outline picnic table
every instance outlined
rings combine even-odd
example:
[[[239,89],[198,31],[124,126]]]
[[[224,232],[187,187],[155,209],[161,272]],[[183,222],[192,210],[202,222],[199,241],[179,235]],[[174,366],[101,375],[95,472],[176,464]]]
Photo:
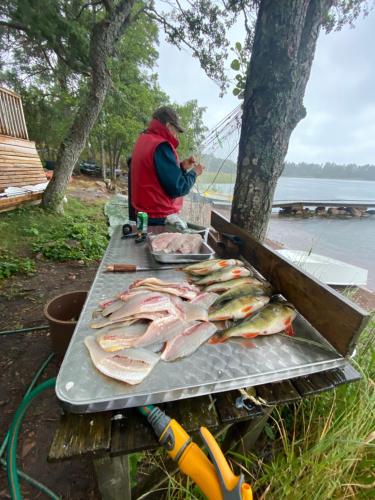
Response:
[[[297,402],[309,396],[333,389],[340,385],[360,380],[360,375],[345,359],[338,368],[269,383],[259,384],[252,388],[255,399],[244,399],[239,390],[228,390],[164,402],[158,405],[166,414],[175,419],[194,437],[201,426],[207,427],[216,436],[225,435],[222,447],[224,452],[241,444],[245,450],[253,446],[275,405]],[[160,477],[160,468],[154,471],[140,484],[130,490],[128,458],[130,454],[146,450],[155,450],[160,446],[150,426],[135,408],[122,408],[117,405],[112,409],[87,413],[70,413],[71,407],[63,414],[49,451],[48,461],[56,461],[89,455],[93,457],[99,485],[103,498],[136,498],[156,487],[167,479]],[[296,285],[300,279],[300,290],[315,291],[310,301],[324,304],[327,309],[328,322],[317,319],[314,325],[320,327],[320,332],[334,344],[336,349],[345,357],[353,347],[353,342],[367,321],[366,313],[344,299],[335,292],[299,270],[273,252],[254,240],[243,230],[231,224],[215,212],[211,220],[216,231],[211,233],[209,242],[221,256],[239,254],[252,264],[282,293],[311,321],[312,310],[306,299],[307,294],[301,299],[290,286],[290,281]],[[90,294],[102,282],[106,263],[127,263],[153,267],[154,271],[140,272],[142,277],[157,275],[161,279],[169,273],[149,255],[146,245],[135,245],[133,239],[121,240],[122,250],[118,251],[118,231],[112,237],[106,255],[95,279]],[[329,323],[338,310],[347,328],[341,328],[339,339],[332,336],[337,327]],[[171,474],[176,470],[176,463],[166,461],[166,467]],[[281,283],[280,276],[284,277],[288,268],[289,283]]]

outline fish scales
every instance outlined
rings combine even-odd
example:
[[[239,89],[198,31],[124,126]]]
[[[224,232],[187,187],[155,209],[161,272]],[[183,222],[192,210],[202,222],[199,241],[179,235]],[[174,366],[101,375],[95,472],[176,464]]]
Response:
[[[295,318],[297,313],[293,306],[285,302],[274,302],[269,304],[260,311],[250,318],[232,327],[222,331],[217,334],[218,341],[224,341],[231,337],[238,337],[251,338],[260,335],[268,335],[278,333],[285,330],[288,334],[293,334],[292,327],[292,323]]]
[[[218,282],[223,282],[231,280],[235,278],[246,277],[251,275],[251,271],[245,267],[239,266],[229,266],[231,267],[224,268],[218,271],[213,272],[213,273],[196,280],[193,282],[197,285],[207,285]]]
[[[255,286],[263,287],[267,287],[271,286],[266,282],[263,282],[254,277],[248,276],[250,277],[244,277],[230,280],[222,282],[214,283],[204,288],[204,291],[209,292],[213,292],[217,293],[224,292],[231,289],[231,288],[239,286],[243,284],[252,284]]]
[[[220,270],[227,267],[234,266],[244,266],[243,262],[239,260],[233,259],[218,259],[214,261],[207,261],[206,265],[204,261],[201,265],[197,264],[183,268],[184,271],[196,276],[202,276],[207,275],[215,271]]]
[[[241,319],[246,317],[252,314],[264,306],[270,301],[270,297],[264,296],[245,296],[230,301],[216,309],[210,311],[208,317],[209,321],[217,321],[229,319]]]

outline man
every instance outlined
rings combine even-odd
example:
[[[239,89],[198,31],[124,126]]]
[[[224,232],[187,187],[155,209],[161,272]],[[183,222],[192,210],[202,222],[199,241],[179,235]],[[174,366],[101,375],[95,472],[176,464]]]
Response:
[[[183,132],[177,114],[172,108],[165,106],[156,110],[153,114],[152,119],[147,130],[140,135],[134,147],[131,160],[131,203],[136,212],[140,211],[148,213],[150,225],[163,225],[167,216],[179,213],[182,207],[183,201],[182,197],[189,193],[197,178],[201,174],[204,168],[201,164],[197,164],[192,156],[180,163],[176,149],[179,145],[178,134]]]

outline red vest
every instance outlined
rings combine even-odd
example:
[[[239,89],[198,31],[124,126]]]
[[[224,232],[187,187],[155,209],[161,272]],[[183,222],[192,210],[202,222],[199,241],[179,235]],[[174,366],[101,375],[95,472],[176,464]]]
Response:
[[[146,132],[140,135],[134,147],[131,162],[131,202],[135,210],[146,212],[150,218],[163,218],[171,214],[180,212],[183,202],[183,197],[175,198],[169,197],[161,185],[158,179],[154,162],[154,154],[157,147],[161,143],[166,142],[171,146],[176,157],[177,164],[179,164],[178,155],[176,149],[179,143],[177,139],[171,134],[165,125],[155,119],[150,122],[149,127]]]

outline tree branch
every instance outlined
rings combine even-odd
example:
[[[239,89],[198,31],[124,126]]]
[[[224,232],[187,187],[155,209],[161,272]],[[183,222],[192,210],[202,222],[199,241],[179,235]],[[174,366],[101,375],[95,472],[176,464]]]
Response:
[[[28,30],[27,26],[23,25],[19,23],[14,22],[2,21],[0,19],[0,26],[9,27],[7,28],[18,30],[16,31],[20,31],[27,32]]]
[[[101,0],[103,1],[98,3],[103,3],[105,8],[108,13],[112,13],[114,6],[112,0]]]

